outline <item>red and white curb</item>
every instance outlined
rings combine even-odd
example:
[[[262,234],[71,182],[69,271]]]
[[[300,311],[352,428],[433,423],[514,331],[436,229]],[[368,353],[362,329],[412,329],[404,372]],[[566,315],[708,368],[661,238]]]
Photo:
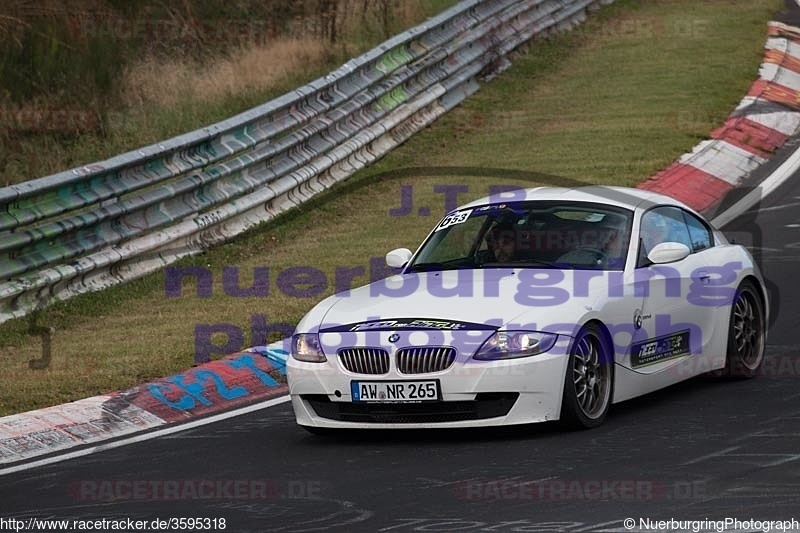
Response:
[[[162,425],[165,421],[156,416],[135,407],[128,410],[124,418],[105,411],[104,406],[114,395],[101,395],[66,404],[0,418],[0,463],[26,459],[47,453],[68,449],[75,446],[127,435]]]
[[[666,169],[639,185],[640,188],[667,194],[680,200],[701,212],[708,212],[731,190],[742,185],[751,174],[765,163],[793,136],[800,133],[800,29],[777,22],[770,22],[768,26],[769,37],[765,46],[764,60],[760,67],[759,78],[752,86],[747,95],[723,126],[712,132],[711,139],[698,144],[691,153],[684,155]]]
[[[0,418],[0,475],[20,470],[12,466],[5,469],[1,466],[48,456],[71,449],[104,443],[104,450],[115,445],[109,441],[121,439],[124,444],[144,439],[123,439],[134,434],[149,433],[164,427],[187,429],[186,421],[200,425],[243,413],[242,409],[255,410],[251,405],[285,397],[288,391],[284,377],[287,352],[282,341],[268,346],[253,348],[245,352],[230,355],[170,377],[150,382],[128,390],[89,398],[57,406]],[[55,461],[42,458],[37,465]],[[22,467],[31,468],[32,464],[26,462]],[[63,460],[65,456],[59,455],[55,460]],[[90,447],[88,454],[98,449]]]

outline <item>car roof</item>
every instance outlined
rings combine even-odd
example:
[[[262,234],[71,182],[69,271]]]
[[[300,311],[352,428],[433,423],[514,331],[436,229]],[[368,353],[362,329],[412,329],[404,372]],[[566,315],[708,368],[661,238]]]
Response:
[[[638,208],[646,208],[656,205],[672,205],[681,207],[695,213],[695,211],[681,202],[665,195],[641,189],[613,186],[586,186],[577,188],[551,187],[539,187],[519,190],[492,196],[487,196],[464,205],[457,209],[461,210],[488,204],[507,203],[522,201],[546,201],[551,200],[600,203],[634,210]],[[521,197],[520,190],[525,192],[525,197]]]

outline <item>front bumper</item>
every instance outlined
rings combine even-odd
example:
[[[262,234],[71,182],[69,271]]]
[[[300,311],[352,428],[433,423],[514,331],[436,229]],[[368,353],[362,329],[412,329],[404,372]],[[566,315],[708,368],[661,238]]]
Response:
[[[336,356],[329,356],[326,363],[304,363],[290,357],[287,363],[289,390],[297,423],[304,426],[335,428],[371,428],[378,429],[493,426],[520,424],[555,420],[559,418],[565,371],[568,358],[564,349],[531,357],[489,362],[472,360],[456,361],[449,369],[439,372],[413,375],[401,374],[393,365],[387,374],[378,376],[355,374],[344,369]],[[352,401],[350,383],[354,380],[374,380],[401,381],[410,379],[425,380],[437,379],[440,383],[442,398],[440,402],[402,404],[391,403],[364,403]]]

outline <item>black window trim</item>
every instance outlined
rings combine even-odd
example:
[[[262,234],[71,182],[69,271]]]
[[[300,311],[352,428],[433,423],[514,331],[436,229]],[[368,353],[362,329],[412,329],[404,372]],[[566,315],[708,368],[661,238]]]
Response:
[[[691,239],[691,230],[689,229],[689,225],[687,221],[687,215],[698,221],[705,229],[709,237],[709,246],[701,249],[695,249],[695,244],[692,240],[692,254],[701,252],[716,247],[714,232],[706,221],[700,217],[683,208],[680,208],[683,214],[683,218]]]

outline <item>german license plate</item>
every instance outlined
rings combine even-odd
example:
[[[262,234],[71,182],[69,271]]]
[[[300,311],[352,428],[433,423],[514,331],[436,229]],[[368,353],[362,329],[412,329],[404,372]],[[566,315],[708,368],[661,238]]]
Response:
[[[441,399],[440,389],[438,380],[422,380],[420,381],[351,381],[351,394],[353,402],[387,402],[410,403],[429,401],[437,401]]]

